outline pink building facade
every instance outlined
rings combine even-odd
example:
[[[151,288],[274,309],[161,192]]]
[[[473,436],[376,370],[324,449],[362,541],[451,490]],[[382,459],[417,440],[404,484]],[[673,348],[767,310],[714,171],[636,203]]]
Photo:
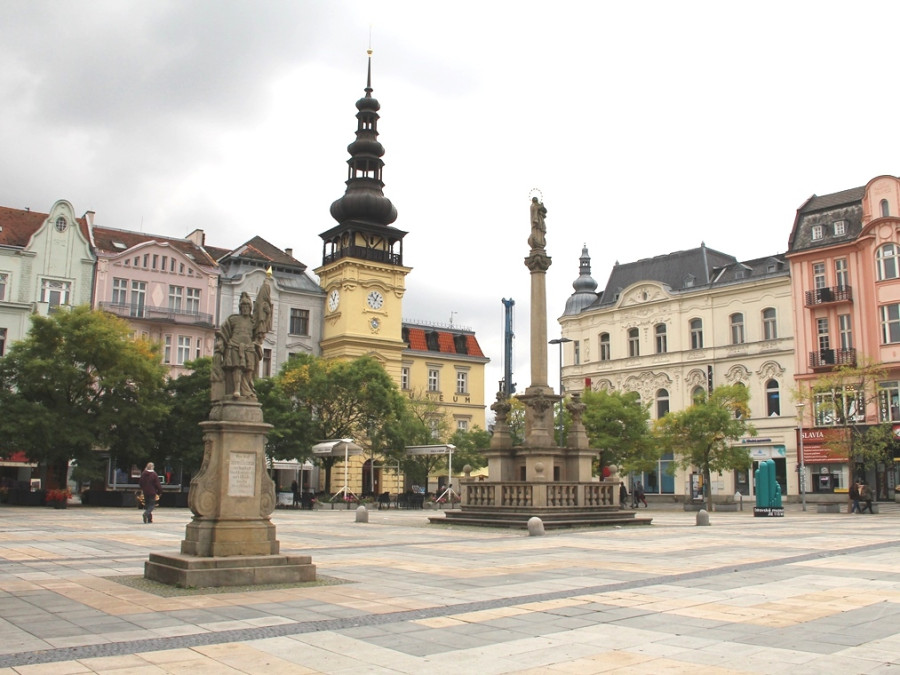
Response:
[[[813,195],[798,209],[789,244],[796,346],[795,381],[799,390],[807,390],[817,379],[839,367],[878,363],[885,369],[884,380],[877,383],[878,393],[864,410],[849,411],[857,425],[892,423],[896,434],[900,431],[900,178],[879,175],[864,186],[824,196]],[[801,410],[807,492],[844,492],[852,480],[862,477],[877,488],[877,498],[893,498],[893,486],[900,483],[893,461],[872,470],[855,465],[852,459],[836,452],[826,444],[838,432],[834,418],[813,402]]]
[[[133,327],[135,337],[152,340],[161,344],[163,362],[168,366],[173,378],[187,372],[186,362],[213,354],[217,314],[219,269],[215,262],[203,248],[190,240],[165,237],[108,228],[94,227],[92,232],[97,258],[93,306],[127,319]]]

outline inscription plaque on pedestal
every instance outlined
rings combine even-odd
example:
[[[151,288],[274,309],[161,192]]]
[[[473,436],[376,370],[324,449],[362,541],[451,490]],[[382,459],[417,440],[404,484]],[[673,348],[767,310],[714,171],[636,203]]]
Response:
[[[229,452],[228,490],[226,494],[230,497],[251,497],[255,496],[256,472],[256,457],[255,453],[237,452]]]

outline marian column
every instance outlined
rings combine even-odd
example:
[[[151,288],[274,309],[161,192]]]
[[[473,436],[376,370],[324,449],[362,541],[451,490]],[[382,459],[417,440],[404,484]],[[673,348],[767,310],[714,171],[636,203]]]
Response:
[[[546,272],[551,264],[551,259],[546,253],[546,230],[545,219],[547,211],[542,202],[533,196],[531,204],[531,233],[528,239],[530,254],[525,259],[525,264],[531,272],[530,351],[532,383],[519,398],[526,406],[526,425],[524,447],[529,448],[555,449],[554,432],[553,405],[560,399],[548,385],[547,379],[548,363],[546,280]],[[547,456],[526,463],[527,480],[552,480],[553,456],[558,453],[552,452]]]

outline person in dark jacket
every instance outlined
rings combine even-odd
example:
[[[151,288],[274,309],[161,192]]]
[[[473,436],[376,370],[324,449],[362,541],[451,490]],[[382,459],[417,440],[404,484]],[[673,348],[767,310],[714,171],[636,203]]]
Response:
[[[146,466],[140,477],[139,486],[144,497],[145,503],[145,508],[143,514],[143,523],[152,523],[152,512],[162,492],[162,486],[158,475],[154,469],[154,463],[150,462]]]
[[[855,481],[850,484],[849,491],[849,495],[850,505],[848,513],[861,513],[859,500],[860,500],[859,484]]]
[[[860,515],[868,509],[870,514],[874,514],[872,503],[873,503],[873,493],[870,487],[865,482],[860,482],[859,487],[859,498],[865,505],[860,510]]]
[[[624,482],[624,481],[620,483],[619,497],[620,499],[620,509],[624,509],[627,507],[629,494]]]

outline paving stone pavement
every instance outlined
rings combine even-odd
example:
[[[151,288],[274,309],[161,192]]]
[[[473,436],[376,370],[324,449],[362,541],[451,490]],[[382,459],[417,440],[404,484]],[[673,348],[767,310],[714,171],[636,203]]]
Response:
[[[64,510],[0,506],[0,675],[12,674],[293,673],[613,673],[900,673],[900,507],[883,503],[879,515],[820,514],[789,504],[785,518],[754,518],[749,504],[744,511],[710,514],[710,527],[696,527],[696,514],[668,505],[651,504],[652,526],[558,531],[532,538],[524,532],[429,524],[429,511],[371,511],[368,523],[356,523],[354,510],[276,511],[273,517],[283,552],[310,554],[324,583],[304,586],[160,595],[139,579],[150,552],[177,552],[191,514],[186,509],[157,509],[153,524],[142,524],[139,510],[79,507]]]

